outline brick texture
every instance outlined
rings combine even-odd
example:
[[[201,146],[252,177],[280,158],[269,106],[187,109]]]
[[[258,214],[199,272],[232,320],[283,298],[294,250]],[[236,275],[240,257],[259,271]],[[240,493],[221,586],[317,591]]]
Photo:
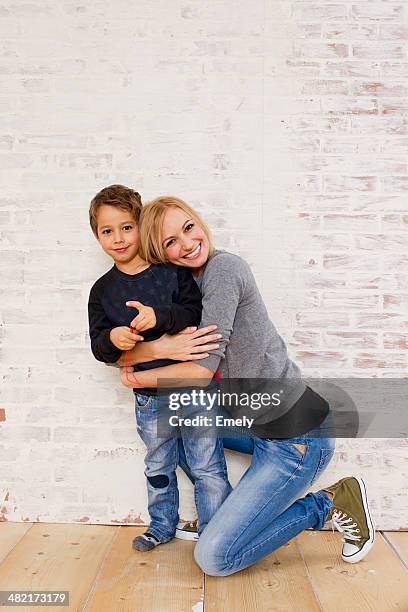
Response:
[[[135,428],[131,393],[119,386],[117,371],[95,362],[90,354],[85,304],[92,281],[110,266],[88,228],[87,211],[89,200],[104,185],[119,182],[133,186],[146,198],[171,192],[193,203],[208,220],[218,246],[241,254],[254,269],[271,317],[288,342],[291,354],[307,375],[398,377],[408,374],[408,220],[406,207],[408,126],[408,7],[406,2],[277,0],[166,3],[161,0],[62,2],[8,0],[0,6],[0,276],[0,376],[0,520],[28,520],[137,523],[147,519],[142,447]],[[339,440],[334,461],[320,480],[326,484],[351,472],[366,477],[377,526],[386,529],[408,528],[408,507],[397,500],[407,476],[407,440]],[[182,476],[182,515],[190,517],[194,511],[191,488]],[[233,482],[249,460],[229,457]]]

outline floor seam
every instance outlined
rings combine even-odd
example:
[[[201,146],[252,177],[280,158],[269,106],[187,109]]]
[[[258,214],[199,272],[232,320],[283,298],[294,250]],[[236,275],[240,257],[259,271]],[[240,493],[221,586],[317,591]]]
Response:
[[[325,612],[324,611],[322,604],[318,595],[314,584],[313,577],[309,569],[301,547],[297,537],[295,539],[295,544],[297,548],[305,567],[307,577],[311,586],[316,602],[321,612]]]
[[[407,570],[408,570],[408,563],[404,560],[399,552],[398,548],[389,540],[386,534],[382,531],[380,531],[381,534],[389,546],[393,551]]]
[[[105,566],[105,564],[118,537],[119,532],[122,526],[119,526],[112,540],[110,545],[107,549],[106,553],[101,561],[90,589],[82,607],[82,612],[86,612],[90,601],[95,591],[97,584]]]

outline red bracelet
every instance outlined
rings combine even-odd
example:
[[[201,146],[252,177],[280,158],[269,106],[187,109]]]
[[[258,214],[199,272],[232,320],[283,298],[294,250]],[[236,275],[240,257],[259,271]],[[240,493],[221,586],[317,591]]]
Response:
[[[131,367],[130,360],[130,354],[131,350],[127,350],[129,351],[125,351],[125,358],[126,378],[127,382],[129,382],[133,384],[135,381],[141,388],[142,386],[136,378],[134,373],[133,371],[134,380],[130,380],[128,376],[128,372],[126,368]],[[137,329],[130,325],[130,329],[132,333],[137,333]]]

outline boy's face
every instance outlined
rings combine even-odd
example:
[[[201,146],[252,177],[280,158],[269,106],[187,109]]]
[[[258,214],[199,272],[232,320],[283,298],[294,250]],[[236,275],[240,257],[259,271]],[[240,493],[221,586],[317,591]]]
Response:
[[[132,214],[128,211],[108,205],[104,205],[99,208],[97,215],[97,238],[100,243],[102,248],[115,262],[123,265],[131,262],[137,256],[139,247],[139,233],[137,224]]]

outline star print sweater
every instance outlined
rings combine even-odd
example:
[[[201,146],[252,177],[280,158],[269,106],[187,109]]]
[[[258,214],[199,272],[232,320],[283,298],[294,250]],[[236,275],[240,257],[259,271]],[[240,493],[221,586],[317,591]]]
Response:
[[[123,353],[110,341],[110,331],[117,326],[128,326],[137,314],[137,309],[125,306],[127,301],[138,301],[154,309],[156,320],[155,328],[142,332],[145,342],[155,340],[165,333],[174,334],[189,326],[196,326],[200,323],[202,306],[200,291],[188,269],[171,264],[156,264],[135,275],[128,274],[121,271],[114,265],[110,270],[97,280],[91,289],[88,303],[89,331],[92,352],[97,360],[107,363],[115,363]],[[174,363],[172,360],[157,360],[134,366],[135,371],[155,368]]]

